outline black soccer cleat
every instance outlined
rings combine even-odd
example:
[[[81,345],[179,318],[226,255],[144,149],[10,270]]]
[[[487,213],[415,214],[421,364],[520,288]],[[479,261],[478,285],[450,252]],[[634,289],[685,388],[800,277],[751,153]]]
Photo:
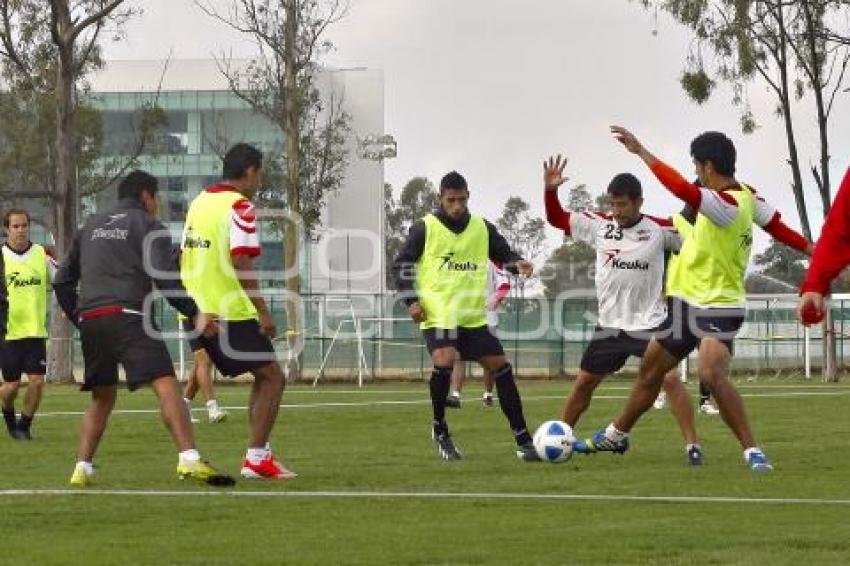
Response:
[[[32,441],[32,436],[29,428],[19,425],[11,432],[12,436],[17,440]]]
[[[17,422],[16,417],[14,411],[9,411],[3,410],[3,416],[8,433],[12,438],[16,438]]]
[[[532,443],[528,443],[521,445],[517,445],[516,452],[516,457],[522,461],[529,462],[534,462],[541,461],[541,459]]]
[[[703,454],[700,445],[694,445],[687,450],[687,462],[689,466],[702,466],[703,462]]]
[[[446,398],[445,403],[446,407],[453,408],[457,408],[457,409],[461,408],[461,398],[451,395]]]
[[[432,429],[432,437],[436,444],[440,457],[449,461],[462,460],[462,455],[454,443],[448,431],[437,432],[436,430]]]

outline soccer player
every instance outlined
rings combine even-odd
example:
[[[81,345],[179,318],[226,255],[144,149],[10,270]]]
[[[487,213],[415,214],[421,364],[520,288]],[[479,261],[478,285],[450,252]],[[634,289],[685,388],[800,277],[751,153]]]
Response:
[[[192,479],[219,486],[234,485],[233,478],[218,471],[202,460],[194,442],[193,431],[175,375],[171,359],[163,341],[146,331],[153,326],[146,305],[154,285],[165,294],[170,304],[194,323],[197,330],[208,334],[216,331],[215,321],[208,315],[201,312],[180,283],[178,267],[167,230],[156,218],[158,184],[156,178],[139,170],[130,173],[118,185],[118,204],[111,210],[91,215],[74,237],[70,251],[56,274],[54,288],[59,303],[68,318],[79,327],[85,366],[83,391],[91,391],[91,403],[82,420],[77,461],[69,483],[73,486],[87,486],[91,481],[94,471],[92,462],[117,398],[118,365],[123,366],[128,387],[132,391],[149,383],[159,400],[161,415],[179,451],[177,473],[181,479]]]
[[[788,231],[784,235],[789,240],[796,240],[796,249],[809,250],[810,243],[783,225],[776,210],[759,198],[751,188],[735,179],[736,151],[731,140],[720,132],[705,132],[691,142],[690,151],[702,188],[695,186],[649,152],[630,131],[613,125],[612,132],[628,151],[639,156],[670,191],[699,212],[691,234],[685,240],[667,284],[669,334],[660,339],[652,339],[643,359],[637,379],[622,414],[605,428],[586,441],[587,449],[624,452],[628,447],[629,433],[642,414],[650,408],[660,389],[663,376],[693,350],[699,348],[698,375],[715,396],[722,418],[741,444],[745,461],[753,472],[769,472],[774,468],[756,442],[748,421],[742,399],[728,378],[734,338],[745,319],[745,298],[744,277],[752,247],[752,227],[754,223],[774,232]]]
[[[548,222],[576,240],[585,242],[596,249],[595,281],[599,308],[598,323],[593,336],[582,357],[576,382],[567,399],[563,411],[563,421],[574,427],[589,405],[594,391],[605,377],[621,369],[630,356],[642,357],[652,336],[661,331],[667,314],[663,296],[665,252],[679,249],[682,240],[670,221],[641,214],[642,190],[639,180],[628,172],[616,175],[609,184],[607,193],[611,216],[587,212],[564,211],[558,199],[557,190],[568,179],[563,175],[567,160],[559,156],[544,162],[545,204]],[[664,375],[663,385],[671,402],[671,408],[685,440],[686,461],[693,466],[702,465],[703,455],[697,437],[690,397],[674,367]]]
[[[0,389],[3,417],[9,434],[17,440],[31,440],[31,425],[42,398],[46,371],[47,313],[49,286],[56,272],[56,264],[50,253],[43,246],[30,242],[30,214],[24,209],[10,209],[5,214],[3,220],[7,240],[2,247],[5,286],[8,296],[8,318],[4,341],[0,341],[3,377],[4,382]],[[16,421],[15,402],[23,373],[27,373],[28,383],[20,417]]]
[[[433,411],[432,434],[440,456],[447,460],[458,460],[463,457],[452,439],[445,418],[445,410],[453,365],[459,359],[476,361],[493,373],[500,406],[510,425],[517,447],[516,456],[525,462],[538,460],[524,417],[520,395],[516,386],[513,371],[500,342],[488,329],[485,315],[487,264],[488,260],[505,264],[508,270],[527,276],[532,273],[533,265],[514,252],[492,224],[468,211],[467,205],[469,194],[467,182],[459,173],[452,171],[444,176],[440,183],[439,208],[411,226],[409,235],[393,265],[393,270],[399,291],[403,293],[412,320],[420,325],[434,366],[429,385]]]
[[[189,343],[193,357],[193,366],[183,392],[184,401],[191,415],[191,404],[199,389],[206,399],[205,405],[210,423],[216,423],[225,421],[229,413],[219,406],[216,396],[212,375],[213,365],[209,355],[196,338],[190,338]],[[194,329],[190,327],[190,321],[183,321],[184,330],[193,333]],[[190,417],[194,424],[200,420]]]
[[[490,261],[488,265],[487,283],[488,295],[485,314],[488,328],[491,334],[495,335],[497,330],[499,320],[498,309],[510,291],[511,286],[506,273],[502,265],[498,265]],[[465,376],[465,362],[457,360],[454,365],[451,380],[451,393],[446,402],[446,407],[461,408],[461,393]],[[494,382],[492,372],[483,366],[483,375],[484,391],[482,397],[482,404],[486,407],[493,406],[493,396]]]
[[[276,325],[260,291],[254,261],[260,252],[255,209],[250,200],[262,184],[262,153],[251,145],[240,143],[229,149],[223,160],[223,181],[207,188],[194,199],[189,208],[183,233],[180,266],[183,283],[203,311],[212,313],[217,317],[221,331],[214,337],[198,336],[198,340],[223,376],[231,377],[250,372],[254,378],[250,399],[249,415],[250,432],[247,451],[241,467],[241,477],[248,479],[290,479],[297,476],[276,459],[269,447],[270,435],[276,421],[284,387],[284,376],[270,339],[276,335]]]
[[[825,314],[826,304],[825,296],[829,293],[831,283],[850,262],[850,168],[848,168],[828,214],[819,239],[812,255],[812,259],[801,288],[801,298],[798,310],[798,316],[806,325],[820,321]]]
[[[691,233],[696,217],[696,212],[690,207],[686,205],[680,213],[674,215],[671,219],[675,228],[682,237],[686,237]],[[711,416],[719,415],[719,411],[711,401],[711,393],[706,384],[699,382],[699,413]],[[659,409],[665,408],[666,404],[666,396],[663,389],[654,403],[654,408]],[[672,271],[674,264],[678,258],[678,253],[672,253],[668,260],[667,269],[668,273]],[[695,186],[700,186],[698,179],[694,181]]]

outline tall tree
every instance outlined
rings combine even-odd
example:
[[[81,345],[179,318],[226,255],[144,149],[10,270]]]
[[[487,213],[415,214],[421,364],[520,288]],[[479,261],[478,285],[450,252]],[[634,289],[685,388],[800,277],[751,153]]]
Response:
[[[41,154],[42,160],[48,163],[49,176],[33,176],[31,167],[18,170],[39,188],[32,192],[18,190],[17,197],[45,198],[50,209],[48,223],[54,235],[56,252],[60,257],[64,255],[77,228],[80,202],[78,160],[90,148],[82,143],[86,138],[80,135],[79,121],[90,124],[80,100],[80,92],[85,90],[84,79],[87,74],[102,65],[99,43],[105,30],[120,30],[121,25],[132,13],[130,9],[118,10],[125,0],[0,0],[0,68],[9,93],[25,105],[16,107],[18,120],[29,115],[42,130],[24,130],[37,137],[52,125],[53,137],[29,146],[30,156]],[[51,322],[51,345],[48,362],[53,379],[65,381],[73,379],[70,344],[70,326],[54,307]],[[18,136],[6,130],[4,137],[18,140]],[[15,104],[7,97],[4,105]],[[93,128],[84,133],[92,134],[98,128]]]
[[[756,119],[746,101],[747,85],[757,78],[776,96],[776,114],[783,119],[792,179],[791,184],[803,232],[808,239],[813,240],[805,198],[794,111],[808,91],[814,103],[814,112],[803,117],[819,131],[818,165],[810,168],[820,198],[824,217],[828,211],[832,200],[829,166],[829,124],[836,95],[842,90],[850,57],[850,46],[837,39],[830,26],[835,24],[846,25],[847,0],[639,0],[646,6],[663,9],[694,32],[696,43],[681,81],[684,89],[695,102],[701,103],[708,99],[715,84],[714,77],[732,84],[734,104],[743,107],[741,121],[743,132],[752,132],[756,127]],[[836,347],[831,316],[828,312],[826,324],[830,327],[825,344],[824,375],[831,381],[836,375]],[[714,55],[713,65],[706,64],[702,49],[710,51]]]
[[[499,230],[514,250],[527,259],[532,261],[538,257],[544,250],[545,235],[544,228],[545,224],[542,218],[533,216],[529,213],[530,207],[521,197],[513,196],[506,201],[502,213],[495,223]]]
[[[299,258],[303,233],[318,224],[325,197],[341,185],[347,164],[345,142],[349,127],[349,118],[342,110],[342,101],[331,99],[323,115],[322,102],[315,85],[319,57],[332,47],[323,37],[328,27],[345,15],[346,6],[338,0],[235,0],[227,13],[219,12],[205,0],[196,0],[196,4],[206,13],[254,39],[258,47],[258,55],[245,69],[237,69],[226,60],[220,67],[230,84],[231,89],[254,109],[280,126],[284,135],[284,146],[280,159],[284,175],[280,201],[285,202],[289,217],[283,224],[284,284],[288,296],[284,302],[286,310],[286,335],[290,354],[286,367],[288,380],[300,379],[304,341],[300,295],[301,288]],[[321,127],[315,127],[321,117]]]
[[[825,215],[831,201],[829,166],[829,124],[836,95],[843,87],[850,56],[850,50],[833,39],[829,26],[848,5],[845,0],[641,0],[644,5],[665,10],[677,21],[693,31],[696,40],[681,78],[683,88],[692,100],[700,105],[710,97],[718,79],[732,85],[733,103],[741,109],[741,125],[744,132],[752,132],[758,125],[747,100],[747,87],[753,81],[759,80],[774,94],[776,102],[775,114],[782,118],[785,129],[792,188],[803,232],[811,240],[810,222],[805,200],[801,159],[797,141],[798,137],[794,111],[808,91],[814,103],[814,112],[802,117],[819,129],[819,164],[811,170]],[[710,52],[713,57],[710,61],[705,52]]]

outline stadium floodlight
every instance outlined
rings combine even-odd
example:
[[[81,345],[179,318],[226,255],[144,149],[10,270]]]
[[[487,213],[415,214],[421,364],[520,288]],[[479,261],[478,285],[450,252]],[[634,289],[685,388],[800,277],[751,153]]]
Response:
[[[363,137],[357,137],[357,155],[361,158],[380,162],[385,159],[397,157],[397,143],[393,136],[389,134],[370,134]]]

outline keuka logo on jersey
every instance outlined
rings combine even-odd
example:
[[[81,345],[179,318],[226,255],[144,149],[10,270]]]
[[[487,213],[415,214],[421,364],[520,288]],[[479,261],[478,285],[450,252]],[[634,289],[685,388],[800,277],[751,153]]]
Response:
[[[614,249],[603,252],[606,254],[607,258],[603,264],[603,268],[609,264],[615,269],[649,271],[649,261],[635,260],[625,261],[617,257],[622,250],[620,249]]]
[[[471,261],[459,262],[453,260],[455,252],[451,251],[441,257],[443,261],[438,270],[442,270],[444,267],[447,271],[470,272],[478,271],[479,265]]]
[[[42,280],[36,276],[32,276],[28,278],[20,278],[20,272],[16,271],[8,274],[8,285],[17,288],[23,288],[27,287],[38,286],[42,284]]]
[[[193,234],[191,227],[187,228],[187,229],[183,244],[184,249],[209,249],[211,246],[211,240],[202,238],[194,235]]]

